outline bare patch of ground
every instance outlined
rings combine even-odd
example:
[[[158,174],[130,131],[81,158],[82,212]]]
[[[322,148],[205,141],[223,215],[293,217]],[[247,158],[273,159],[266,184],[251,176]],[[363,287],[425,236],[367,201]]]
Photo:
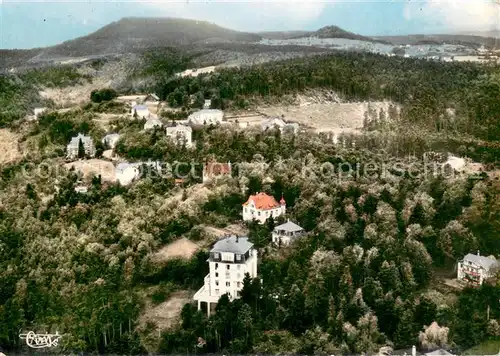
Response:
[[[189,259],[198,251],[200,247],[195,243],[191,241],[186,238],[181,238],[161,248],[158,252],[154,254],[152,258],[154,262],[160,263],[176,258]]]
[[[214,71],[216,67],[217,66],[209,66],[207,67],[191,69],[188,69],[182,72],[177,74],[178,76],[183,77],[189,76],[194,77],[198,76],[199,74],[210,73]]]
[[[173,293],[168,300],[158,305],[154,306],[150,301],[146,299],[145,308],[143,313],[139,319],[139,328],[144,330],[147,323],[152,323],[156,326],[150,336],[152,340],[157,342],[161,339],[154,337],[160,335],[162,331],[173,327],[179,323],[182,309],[184,305],[192,300],[194,293],[190,291],[179,291]],[[156,345],[150,345],[153,350]]]
[[[332,132],[336,133],[347,132],[351,133],[360,132],[363,127],[364,114],[368,109],[369,105],[378,111],[382,108],[387,112],[390,102],[381,102],[339,103],[334,102],[326,103],[321,103],[306,101],[301,97],[299,105],[283,105],[264,107],[258,110],[267,116],[282,116],[287,121],[296,122],[300,124],[313,129],[317,132]]]
[[[84,177],[91,177],[95,175],[101,175],[102,181],[115,182],[115,169],[114,164],[110,162],[105,160],[95,159],[91,159],[87,160],[81,160],[73,162],[67,163],[64,165],[66,169],[71,169],[73,166],[77,172],[78,171],[82,173]]]
[[[59,107],[69,107],[85,103],[89,101],[92,90],[109,87],[112,82],[111,80],[99,79],[94,79],[92,83],[88,83],[64,88],[46,88],[40,92],[40,97],[51,100]]]
[[[224,235],[229,234],[235,235],[244,236],[248,234],[248,230],[244,225],[236,224],[232,224],[230,225],[229,225],[224,228],[218,228],[211,226],[203,226],[203,228],[208,234],[212,235],[217,238],[223,237]]]
[[[14,162],[21,159],[22,155],[19,149],[19,145],[18,144],[19,140],[19,136],[13,132],[7,129],[0,129],[0,164],[6,164]]]

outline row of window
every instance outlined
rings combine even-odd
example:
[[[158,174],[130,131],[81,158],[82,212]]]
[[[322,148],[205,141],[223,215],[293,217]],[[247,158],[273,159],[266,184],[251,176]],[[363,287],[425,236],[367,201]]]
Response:
[[[230,274],[228,273],[226,273],[226,278],[230,278]],[[216,279],[218,276],[219,278],[219,274],[217,271],[215,274]],[[242,278],[241,277],[240,273],[238,273],[237,276],[238,279]]]
[[[230,270],[231,266],[229,263],[227,266],[226,264],[226,269],[229,270]],[[238,270],[242,269],[241,268],[241,265],[239,264],[237,265],[236,265]],[[215,269],[218,269],[218,263],[215,263]],[[238,254],[237,256],[239,256]]]
[[[275,210],[273,214],[272,213],[273,211],[265,211],[264,214],[264,216],[270,217],[272,214],[275,218],[278,214],[277,210],[276,212]],[[257,214],[260,218],[261,214],[261,211],[257,211]],[[248,208],[244,208],[245,213],[248,213]],[[255,213],[253,212],[255,211],[251,210],[252,215]]]
[[[226,283],[226,287],[230,287],[231,286],[231,282],[227,281]],[[237,284],[237,288],[240,288],[241,284],[241,282],[236,282]],[[219,281],[216,280],[215,283],[216,286],[219,286]]]
[[[220,259],[221,257],[220,253],[216,252],[214,252],[213,255],[214,259]],[[242,255],[238,254],[235,254],[235,257],[236,261],[241,261],[242,259]],[[217,264],[216,265],[217,267]]]

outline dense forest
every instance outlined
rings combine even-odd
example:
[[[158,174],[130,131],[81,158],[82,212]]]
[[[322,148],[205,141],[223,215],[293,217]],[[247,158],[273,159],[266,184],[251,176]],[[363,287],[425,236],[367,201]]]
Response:
[[[89,193],[80,195],[73,190],[78,176],[69,170],[64,176],[23,174],[22,164],[2,171],[1,247],[5,257],[1,262],[0,345],[8,349],[19,347],[18,329],[30,327],[56,329],[69,336],[62,341],[64,350],[133,353],[144,352],[142,338],[147,329],[140,328],[137,322],[146,289],[169,282],[174,289],[197,290],[207,272],[206,255],[202,251],[190,261],[172,261],[164,266],[157,266],[150,257],[161,246],[182,236],[199,239],[199,225],[225,226],[240,219],[241,204],[251,192],[264,191],[286,199],[290,217],[308,231],[307,236],[289,249],[277,251],[269,246],[272,223],[262,226],[249,225],[250,237],[262,254],[259,273],[265,283],[247,280],[240,300],[230,302],[222,297],[215,315],[208,319],[188,305],[183,309],[181,327],[163,334],[157,350],[162,353],[195,352],[351,352],[375,351],[382,346],[406,347],[417,343],[419,334],[434,321],[449,331],[446,338],[426,342],[466,348],[498,335],[500,287],[488,284],[480,288],[455,291],[445,287],[435,277],[435,271],[443,268],[453,274],[453,265],[465,254],[479,249],[483,255],[499,255],[500,227],[499,183],[485,174],[476,177],[411,175],[409,171],[388,168],[391,174],[366,177],[342,175],[336,167],[334,177],[320,174],[325,161],[333,165],[378,162],[419,171],[424,169],[411,161],[394,158],[382,150],[342,148],[317,136],[243,133],[221,128],[213,128],[198,132],[196,148],[192,151],[171,146],[165,160],[200,163],[200,157],[214,155],[222,160],[233,158],[238,163],[237,175],[201,194],[194,178],[186,188],[174,187],[171,180],[155,176],[146,177],[129,188],[92,181]],[[199,336],[207,342],[203,349],[195,348]],[[59,186],[58,192],[51,196],[54,184]]]
[[[44,330],[63,334],[57,352],[92,352],[126,354],[155,353],[305,353],[375,353],[382,347],[432,349],[438,346],[462,351],[486,341],[500,343],[500,289],[498,275],[479,287],[455,288],[443,283],[443,278],[454,279],[456,264],[466,254],[480,251],[482,256],[500,256],[500,184],[495,169],[499,159],[500,78],[497,67],[435,62],[364,54],[338,54],[237,69],[227,69],[193,78],[172,77],[176,71],[185,69],[191,57],[174,57],[165,61],[152,55],[142,74],[155,77],[157,93],[173,106],[186,106],[182,116],[192,108],[189,97],[212,98],[213,107],[244,107],[254,100],[279,100],[282,96],[313,88],[335,90],[346,100],[392,100],[403,107],[400,114],[391,108],[387,114],[388,126],[376,120],[380,113],[369,113],[363,134],[343,137],[343,144],[335,144],[328,137],[307,132],[292,136],[277,131],[208,127],[193,132],[194,148],[174,146],[161,131],[142,131],[144,121],[118,120],[110,123],[121,135],[114,152],[129,160],[161,160],[175,167],[187,162],[198,172],[209,158],[234,163],[233,176],[203,187],[200,176],[187,178],[183,186],[175,186],[173,177],[147,173],[129,187],[103,181],[101,177],[82,178],[77,172],[60,167],[65,145],[76,132],[87,132],[97,141],[105,134],[93,119],[102,111],[125,112],[123,105],[112,102],[95,102],[64,113],[49,113],[25,130],[19,130],[23,143],[30,143],[33,151],[21,161],[0,168],[0,347],[6,352],[24,350],[19,330]],[[173,259],[161,265],[153,258],[160,248],[184,236],[207,248],[213,240],[205,228],[241,224],[241,204],[254,192],[265,192],[287,201],[287,216],[308,231],[304,237],[288,248],[273,248],[270,232],[279,220],[263,225],[247,224],[249,238],[259,250],[259,280],[246,278],[240,299],[231,302],[223,295],[213,316],[197,311],[193,302],[183,307],[179,324],[158,333],[155,324],[140,322],[147,304],[165,302],[174,291],[194,292],[201,287],[208,269],[206,248],[200,250],[190,259]],[[21,83],[12,77],[0,77],[0,99],[12,110],[1,113],[2,124],[12,124],[31,103],[25,101],[23,85],[34,93],[43,75],[35,71]],[[443,165],[447,152],[456,152],[490,164],[491,171],[474,174],[459,173]],[[51,69],[46,79],[59,78],[53,84],[62,86],[88,78]],[[90,187],[87,193],[77,193],[74,188],[83,181]],[[361,174],[349,174],[345,167],[358,167]]]

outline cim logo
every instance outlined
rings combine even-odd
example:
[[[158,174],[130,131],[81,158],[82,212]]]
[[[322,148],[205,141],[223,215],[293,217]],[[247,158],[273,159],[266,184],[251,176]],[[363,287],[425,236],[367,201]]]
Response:
[[[58,345],[59,338],[62,336],[56,330],[56,334],[35,334],[32,330],[26,334],[20,334],[19,337],[24,340],[29,347],[37,349],[54,347]]]

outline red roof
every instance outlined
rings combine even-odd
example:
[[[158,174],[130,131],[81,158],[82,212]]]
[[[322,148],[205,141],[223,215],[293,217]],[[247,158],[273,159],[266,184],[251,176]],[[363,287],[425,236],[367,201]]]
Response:
[[[280,206],[280,204],[274,199],[275,198],[266,194],[267,193],[260,192],[255,195],[251,195],[248,199],[243,205],[243,206],[247,206],[252,201],[255,206],[255,208],[261,210],[265,210],[274,209]]]
[[[204,165],[204,174],[208,176],[217,176],[222,175],[231,174],[231,164],[229,163],[223,163],[211,162]]]

